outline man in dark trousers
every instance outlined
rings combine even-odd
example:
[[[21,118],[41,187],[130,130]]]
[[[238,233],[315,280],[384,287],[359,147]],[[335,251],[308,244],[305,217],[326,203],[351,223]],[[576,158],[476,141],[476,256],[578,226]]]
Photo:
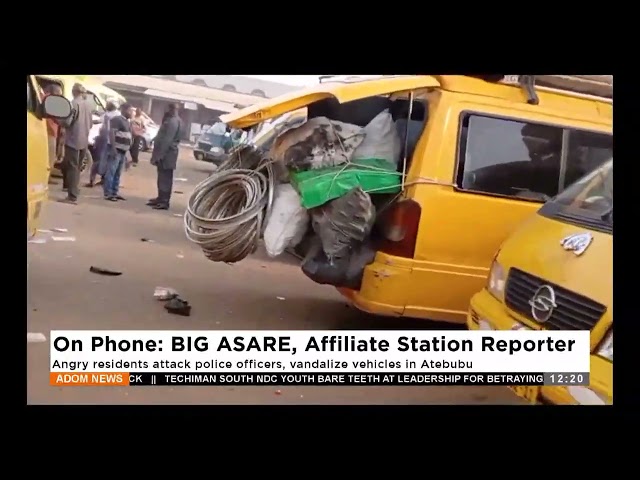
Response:
[[[154,146],[151,159],[151,164],[156,166],[157,170],[157,185],[158,193],[157,197],[150,200],[147,204],[154,209],[161,210],[165,210],[169,209],[170,201],[173,185],[173,175],[177,165],[180,138],[182,127],[182,122],[178,115],[177,105],[170,103],[163,118],[162,124],[154,141]]]
[[[63,173],[64,177],[63,186],[67,188],[67,197],[62,202],[76,205],[79,194],[80,166],[82,161],[86,155],[89,143],[89,133],[92,127],[92,103],[88,101],[86,89],[80,84],[74,84],[72,88],[73,101],[71,101],[74,113],[71,117],[70,124],[66,126],[64,159],[63,162]]]
[[[125,166],[126,162],[126,156],[131,147],[132,141],[132,136],[131,127],[129,121],[132,115],[132,108],[130,104],[125,103],[120,106],[120,115],[113,116],[109,122],[109,137],[107,150],[105,176],[103,184],[104,199],[111,201],[126,200],[119,193],[121,173]]]

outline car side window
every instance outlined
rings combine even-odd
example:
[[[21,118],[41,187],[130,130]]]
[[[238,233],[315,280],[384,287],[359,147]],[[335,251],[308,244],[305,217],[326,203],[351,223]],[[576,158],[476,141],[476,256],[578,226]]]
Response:
[[[561,183],[561,189],[565,188],[573,183],[588,173],[594,170],[613,157],[613,136],[606,134],[586,131],[574,130],[569,130],[568,150],[565,171]]]
[[[563,129],[558,127],[484,116],[475,114],[468,114],[463,119],[459,151],[457,183],[458,187],[465,190],[543,201],[557,195],[561,171]]]

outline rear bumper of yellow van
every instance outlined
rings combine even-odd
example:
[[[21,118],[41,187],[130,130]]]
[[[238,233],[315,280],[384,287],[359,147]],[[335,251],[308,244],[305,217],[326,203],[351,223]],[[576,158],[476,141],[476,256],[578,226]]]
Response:
[[[374,262],[365,267],[360,290],[354,290],[346,288],[338,288],[338,291],[348,299],[359,309],[372,314],[398,317],[403,316],[406,302],[406,293],[411,280],[412,260],[391,256],[377,252]]]
[[[443,302],[442,308],[424,299],[429,291],[433,301],[433,289],[446,289],[449,281],[467,281],[468,276],[463,276],[454,271],[443,272],[436,269],[430,264],[412,259],[389,255],[378,251],[373,262],[365,267],[360,289],[338,288],[339,292],[352,302],[354,306],[363,311],[378,315],[397,317],[404,316],[419,319],[432,320],[460,324],[466,324],[466,303],[463,310],[454,310],[451,303]]]

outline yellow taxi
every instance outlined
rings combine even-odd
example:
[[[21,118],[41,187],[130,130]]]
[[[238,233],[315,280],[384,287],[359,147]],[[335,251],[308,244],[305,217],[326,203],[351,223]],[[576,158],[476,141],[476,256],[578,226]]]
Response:
[[[502,330],[513,329],[590,330],[592,356],[589,386],[555,386],[518,388],[516,393],[532,403],[607,405],[613,402],[613,165],[613,158],[576,182],[543,206],[505,241],[492,263],[486,287],[472,297],[466,322],[469,329]]]

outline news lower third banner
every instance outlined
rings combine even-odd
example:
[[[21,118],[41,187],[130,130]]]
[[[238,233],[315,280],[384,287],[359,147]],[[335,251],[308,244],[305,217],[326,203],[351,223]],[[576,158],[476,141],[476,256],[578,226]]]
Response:
[[[52,331],[50,341],[50,385],[62,386],[234,386],[343,385],[347,386],[390,385],[400,386],[423,385],[589,385],[590,337],[588,331],[335,331],[132,331]]]

